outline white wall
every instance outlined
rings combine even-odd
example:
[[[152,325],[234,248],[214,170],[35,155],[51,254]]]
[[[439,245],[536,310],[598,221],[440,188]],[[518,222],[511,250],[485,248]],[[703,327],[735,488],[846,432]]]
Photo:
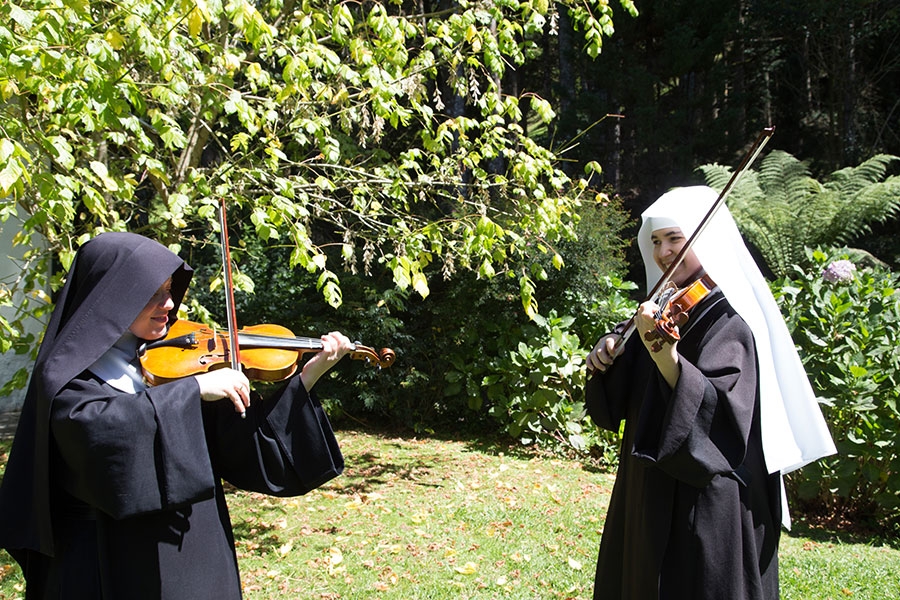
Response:
[[[11,216],[6,222],[0,223],[0,286],[5,286],[20,274],[21,258],[26,249],[19,247],[14,248],[12,242],[14,236],[19,230],[19,220]],[[7,383],[16,371],[24,366],[30,368],[32,360],[29,355],[17,355],[11,351],[7,353],[0,353],[0,385]],[[24,399],[25,389],[15,391],[11,396],[0,396],[0,413],[20,408]],[[0,306],[0,313],[6,318],[13,318],[15,313],[13,308]],[[43,324],[33,321],[28,330],[37,336],[42,330]]]

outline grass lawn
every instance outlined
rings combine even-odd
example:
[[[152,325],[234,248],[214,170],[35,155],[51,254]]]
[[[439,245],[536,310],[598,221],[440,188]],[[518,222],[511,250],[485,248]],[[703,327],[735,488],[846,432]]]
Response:
[[[533,455],[511,447],[456,440],[420,439],[351,431],[337,432],[348,465],[344,475],[304,497],[281,499],[237,491],[228,492],[245,595],[249,599],[280,598],[327,599],[589,599],[592,593],[594,564],[614,476],[573,461]],[[781,541],[782,599],[894,599],[900,596],[900,548],[805,527],[801,520]],[[0,599],[22,598],[22,580],[7,554],[0,552]],[[10,440],[1,440],[0,455],[4,463]]]

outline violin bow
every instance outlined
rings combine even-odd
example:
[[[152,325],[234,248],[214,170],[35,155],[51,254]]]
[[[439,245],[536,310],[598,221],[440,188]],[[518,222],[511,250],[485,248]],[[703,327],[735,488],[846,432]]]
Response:
[[[241,372],[241,367],[237,320],[233,289],[233,283],[229,242],[227,226],[225,200],[223,196],[220,200],[219,212],[220,234],[220,240],[223,268],[223,275],[225,282],[225,306],[229,338],[230,358],[230,364],[231,368]],[[242,411],[241,417],[246,418],[246,412]]]
[[[697,239],[724,203],[727,197],[741,178],[755,161],[775,131],[774,126],[769,126],[762,130],[745,156],[737,169],[733,174],[695,230],[647,296],[647,300],[654,298],[670,281],[675,270],[679,267]],[[632,316],[626,324],[619,339],[615,344],[615,350],[626,341],[634,331],[634,316]]]

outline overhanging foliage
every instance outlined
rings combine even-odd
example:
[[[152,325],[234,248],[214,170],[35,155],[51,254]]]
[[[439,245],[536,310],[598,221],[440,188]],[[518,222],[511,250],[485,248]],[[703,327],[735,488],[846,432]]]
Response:
[[[387,267],[397,288],[429,294],[428,265],[440,265],[444,278],[463,268],[488,278],[502,272],[519,280],[524,311],[536,315],[534,256],[550,253],[561,264],[553,245],[570,236],[587,182],[570,180],[557,166],[559,157],[527,136],[528,123],[549,122],[554,116],[553,106],[529,90],[504,91],[503,75],[541,52],[540,38],[555,34],[558,9],[566,12],[587,41],[585,52],[595,57],[612,31],[611,9],[605,0],[559,3],[506,1],[439,3],[398,3],[273,0],[88,2],[81,0],[28,0],[0,5],[0,165],[0,222],[19,231],[16,243],[35,248],[25,256],[28,277],[4,286],[2,301],[9,306],[16,291],[26,293],[18,311],[22,317],[46,308],[47,298],[33,294],[44,289],[51,259],[61,266],[49,286],[55,288],[81,242],[103,230],[127,230],[148,234],[177,251],[215,241],[217,199],[225,197],[238,234],[290,247],[290,266],[316,274],[319,289],[332,306],[341,304],[340,268],[362,272]],[[3,322],[8,349],[22,332],[20,319]],[[250,290],[254,282],[238,274],[238,286]],[[631,0],[619,0],[631,14],[637,12]],[[37,234],[47,241],[46,249],[33,243]]]

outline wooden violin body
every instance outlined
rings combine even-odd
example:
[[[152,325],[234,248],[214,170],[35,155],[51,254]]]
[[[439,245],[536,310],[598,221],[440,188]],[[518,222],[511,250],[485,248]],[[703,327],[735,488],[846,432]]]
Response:
[[[705,274],[690,284],[680,289],[673,287],[663,291],[662,305],[656,316],[656,327],[643,336],[648,341],[656,341],[651,348],[655,353],[660,350],[664,342],[674,343],[681,339],[678,329],[688,321],[690,312],[696,305],[710,294],[716,285],[709,275]]]
[[[137,351],[145,377],[152,386],[231,365],[231,333],[226,330],[216,330],[195,322],[179,319],[170,328],[165,338],[142,345]],[[304,353],[322,351],[323,342],[316,338],[295,337],[289,329],[276,324],[261,324],[240,329],[237,334],[240,351],[240,364],[248,379],[268,382],[284,380],[296,372],[300,358]],[[351,358],[365,361],[380,368],[389,367],[395,361],[395,352],[386,348],[377,352],[373,349],[356,343],[350,353]]]

